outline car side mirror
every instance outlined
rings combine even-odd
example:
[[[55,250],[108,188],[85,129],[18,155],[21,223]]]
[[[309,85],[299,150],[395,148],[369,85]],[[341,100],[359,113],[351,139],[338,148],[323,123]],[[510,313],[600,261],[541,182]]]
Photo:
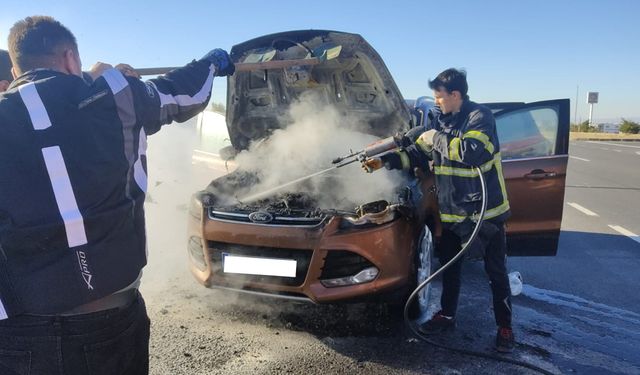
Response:
[[[424,125],[424,112],[422,109],[418,108],[411,108],[410,110],[413,120],[413,124],[412,126],[413,128]]]

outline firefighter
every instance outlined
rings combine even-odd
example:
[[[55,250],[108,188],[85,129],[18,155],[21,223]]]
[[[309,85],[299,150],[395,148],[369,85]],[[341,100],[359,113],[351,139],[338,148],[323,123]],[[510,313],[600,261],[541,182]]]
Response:
[[[143,208],[147,186],[146,157],[146,137],[173,121],[184,122],[204,109],[210,98],[214,76],[232,75],[235,68],[225,50],[215,49],[203,57],[165,75],[145,82],[127,72],[128,66],[121,65],[122,72],[104,63],[96,64],[89,73],[96,79],[91,83],[84,79],[76,39],[68,29],[50,16],[32,16],[19,21],[10,29],[8,42],[15,78],[6,92],[0,94],[0,319],[0,368],[2,373],[19,373],[28,368],[35,374],[53,373],[80,374],[98,372],[108,374],[147,374],[148,370],[149,323],[144,302],[137,289],[146,259],[145,221]]]
[[[11,63],[9,55],[7,51],[0,49],[0,93],[4,92],[8,87],[13,79],[11,71]]]
[[[425,167],[427,161],[432,160],[435,174],[440,215],[444,230],[435,247],[441,263],[445,264],[455,256],[470,237],[482,205],[480,178],[473,167],[480,167],[486,180],[487,188],[487,208],[480,234],[474,245],[482,254],[492,290],[495,319],[497,325],[496,348],[499,352],[513,352],[514,342],[509,282],[506,267],[506,252],[505,221],[511,213],[505,188],[499,145],[494,117],[491,110],[469,100],[466,72],[448,68],[428,84],[433,91],[436,105],[429,115],[428,130],[420,135],[414,144],[402,150],[366,160],[363,167],[367,170],[380,169],[383,165],[390,169],[412,169],[417,166]],[[454,327],[460,289],[461,259],[444,272],[441,308],[431,319],[418,328],[424,334],[437,333]]]

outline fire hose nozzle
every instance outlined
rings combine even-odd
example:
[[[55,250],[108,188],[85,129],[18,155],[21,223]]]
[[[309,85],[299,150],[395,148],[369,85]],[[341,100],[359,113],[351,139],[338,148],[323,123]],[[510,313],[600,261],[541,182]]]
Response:
[[[336,158],[332,160],[332,164],[339,164],[348,159],[352,159],[344,164],[345,165],[358,161],[362,163],[367,159],[390,151],[402,147],[404,138],[402,135],[397,135],[382,139],[368,145],[362,150],[355,152],[351,151],[351,154],[345,156]]]
[[[398,148],[402,146],[400,136],[390,136],[392,137],[385,138],[375,142],[367,146],[362,154],[363,160],[367,158],[382,154],[387,152]]]
[[[332,164],[338,164],[343,162],[344,160],[356,157],[359,155],[364,153],[364,150],[359,150],[361,151],[354,152],[351,150],[350,149],[350,154],[345,156],[339,157],[336,158],[332,160]],[[358,159],[353,159],[352,162],[356,160]]]

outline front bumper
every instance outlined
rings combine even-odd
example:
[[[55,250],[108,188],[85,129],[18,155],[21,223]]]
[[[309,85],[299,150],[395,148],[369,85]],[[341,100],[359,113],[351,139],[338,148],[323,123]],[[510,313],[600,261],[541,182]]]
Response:
[[[357,300],[407,286],[412,276],[413,256],[417,241],[416,228],[408,219],[402,217],[386,224],[360,229],[341,230],[338,225],[342,219],[338,216],[328,218],[316,227],[306,227],[281,225],[275,226],[251,223],[244,223],[212,219],[208,214],[200,220],[191,216],[189,223],[189,255],[191,271],[197,280],[207,287],[228,289],[290,299],[307,300],[317,303],[347,302],[351,300]],[[232,274],[223,272],[223,254],[270,259],[296,259],[296,270],[295,277]],[[354,285],[327,287],[320,281],[348,275],[372,266],[379,270],[374,280]]]

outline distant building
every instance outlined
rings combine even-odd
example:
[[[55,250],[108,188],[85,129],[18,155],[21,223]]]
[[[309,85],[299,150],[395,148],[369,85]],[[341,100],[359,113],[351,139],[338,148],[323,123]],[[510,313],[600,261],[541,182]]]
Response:
[[[620,123],[601,123],[597,125],[600,132],[609,133],[615,133],[615,134],[619,133],[620,125]]]

